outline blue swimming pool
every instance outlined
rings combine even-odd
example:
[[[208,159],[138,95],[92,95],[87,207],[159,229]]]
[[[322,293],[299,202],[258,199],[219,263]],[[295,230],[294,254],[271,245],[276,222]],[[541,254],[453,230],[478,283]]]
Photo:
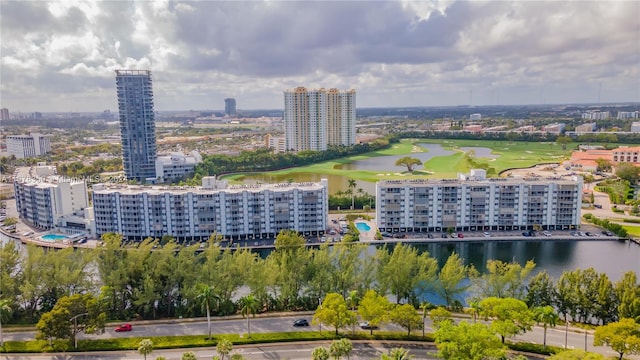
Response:
[[[355,224],[356,228],[360,231],[370,231],[371,229],[371,228],[367,223],[361,222],[356,222]]]
[[[48,234],[41,236],[41,239],[45,241],[54,241],[58,240],[67,239],[68,237],[68,236],[60,234]]]

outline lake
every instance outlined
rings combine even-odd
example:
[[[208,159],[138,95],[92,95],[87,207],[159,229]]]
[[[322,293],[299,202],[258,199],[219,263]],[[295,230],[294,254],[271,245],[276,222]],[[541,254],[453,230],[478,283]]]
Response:
[[[433,144],[421,143],[417,145],[426,148],[427,152],[388,156],[374,157],[361,160],[357,160],[347,164],[337,165],[337,169],[353,171],[363,170],[384,173],[393,173],[405,171],[407,168],[396,166],[395,163],[398,159],[408,156],[419,159],[423,164],[431,159],[435,157],[453,155],[454,151],[445,149],[439,144]],[[344,191],[348,190],[348,182],[351,177],[331,174],[303,173],[295,173],[284,175],[276,175],[268,173],[264,173],[247,175],[242,178],[243,182],[248,184],[265,183],[279,183],[291,181],[296,182],[317,182],[323,178],[329,179],[329,193],[334,194],[339,191]],[[491,149],[482,147],[463,147],[459,149],[466,152],[473,150],[478,158],[497,158],[498,155],[491,154]],[[375,194],[375,183],[357,180],[357,185],[356,189],[360,188],[371,195]]]

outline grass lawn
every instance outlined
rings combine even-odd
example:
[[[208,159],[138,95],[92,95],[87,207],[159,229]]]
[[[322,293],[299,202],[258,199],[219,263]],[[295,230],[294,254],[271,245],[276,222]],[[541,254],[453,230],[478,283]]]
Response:
[[[554,142],[518,142],[485,140],[403,139],[400,143],[394,144],[388,149],[311,165],[272,172],[267,173],[272,177],[276,177],[280,181],[290,178],[296,181],[305,181],[305,174],[324,174],[370,182],[376,182],[380,180],[390,180],[420,178],[453,178],[459,173],[468,173],[471,167],[465,157],[461,147],[483,147],[491,149],[492,154],[497,155],[496,159],[481,158],[476,157],[476,162],[485,163],[499,172],[505,169],[527,167],[542,163],[561,162],[570,155],[570,150],[564,150]],[[399,167],[384,172],[365,170],[343,170],[341,165],[373,157],[403,155],[409,156],[416,153],[428,151],[416,144],[420,143],[441,144],[445,149],[457,151],[453,155],[435,157],[418,167],[414,173],[407,173],[405,168]],[[232,182],[242,182],[245,176],[250,176],[255,174],[234,174],[223,178]]]
[[[563,150],[562,147],[554,142],[517,142],[503,141],[481,140],[427,140],[419,142],[435,144],[441,144],[445,149],[461,151],[460,147],[481,147],[491,149],[491,154],[499,156],[495,159],[475,157],[477,161],[489,164],[489,166],[495,168],[497,172],[512,168],[523,168],[542,163],[553,163],[560,162],[566,159],[570,156],[571,150]],[[448,161],[454,161],[454,155],[444,157]],[[435,158],[428,162],[436,161],[440,158]],[[441,165],[437,161],[435,165]]]
[[[636,237],[640,237],[640,226],[626,225],[622,225],[622,226],[627,232],[630,236]]]

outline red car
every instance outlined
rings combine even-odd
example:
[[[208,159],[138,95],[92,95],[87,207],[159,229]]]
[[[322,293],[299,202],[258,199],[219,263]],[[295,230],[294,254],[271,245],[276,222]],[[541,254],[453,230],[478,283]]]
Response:
[[[457,234],[458,238],[464,238],[464,235],[461,233],[459,233]]]
[[[132,329],[132,325],[127,323],[123,324],[122,324],[116,327],[115,330],[116,332],[120,332],[131,331]]]

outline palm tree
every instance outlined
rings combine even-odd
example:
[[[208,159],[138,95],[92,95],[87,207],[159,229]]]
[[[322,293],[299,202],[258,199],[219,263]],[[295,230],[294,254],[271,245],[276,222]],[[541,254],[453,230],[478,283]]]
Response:
[[[381,359],[382,360],[406,360],[411,359],[414,357],[413,356],[409,354],[408,350],[406,350],[402,348],[394,348],[390,350],[388,355],[386,354],[382,354]]]
[[[535,320],[539,323],[543,324],[544,331],[543,344],[543,348],[546,348],[546,342],[547,328],[548,326],[555,327],[558,321],[559,321],[559,317],[552,306],[549,305],[541,307],[535,307],[534,312]]]
[[[233,343],[229,340],[225,338],[223,338],[217,343],[216,348],[216,352],[221,355],[220,360],[224,360],[225,356],[229,354],[232,350],[233,348]]]
[[[241,312],[242,316],[247,318],[247,326],[248,336],[251,337],[250,328],[250,319],[249,315],[252,315],[254,318],[259,304],[257,299],[252,295],[248,295],[240,299],[242,305]]]
[[[2,319],[7,317],[12,313],[12,309],[10,305],[10,300],[6,299],[1,299],[0,302],[0,347],[4,346],[3,336],[2,331]]]
[[[220,297],[214,293],[214,289],[206,284],[200,284],[199,293],[196,298],[201,300],[203,305],[206,310],[208,330],[208,339],[211,339],[211,315],[210,317],[211,306],[214,302],[218,302],[220,299]]]
[[[424,338],[425,334],[425,320],[428,313],[428,311],[432,306],[432,304],[426,301],[422,301],[420,305],[420,309],[422,310],[422,325],[423,323],[422,330],[422,335]]]
[[[469,308],[468,308],[464,311],[469,314],[473,317],[474,323],[477,321],[477,317],[480,311],[480,305],[479,301],[475,300],[469,302]]]
[[[145,360],[146,360],[148,354],[150,354],[153,350],[153,342],[149,339],[144,339],[140,341],[138,349],[138,352],[143,355]]]
[[[352,179],[348,179],[348,187],[351,195],[352,203],[351,209],[354,210],[355,206],[354,205],[354,198],[355,194],[354,190],[357,186],[357,184],[356,180]]]

